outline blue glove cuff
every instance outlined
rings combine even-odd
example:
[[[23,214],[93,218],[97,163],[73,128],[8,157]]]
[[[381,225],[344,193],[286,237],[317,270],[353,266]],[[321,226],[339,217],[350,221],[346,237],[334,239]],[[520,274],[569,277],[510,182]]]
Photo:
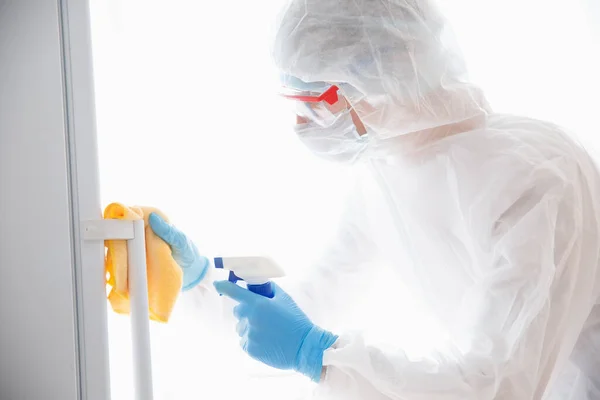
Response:
[[[190,267],[184,269],[184,280],[183,284],[182,291],[186,291],[191,289],[198,285],[206,275],[209,267],[209,262],[208,258],[204,257],[200,257],[200,259]]]
[[[323,364],[323,352],[334,344],[338,337],[337,336],[316,326],[313,326],[304,339],[298,353],[296,370],[301,373],[307,376],[312,380],[317,383],[320,381]]]

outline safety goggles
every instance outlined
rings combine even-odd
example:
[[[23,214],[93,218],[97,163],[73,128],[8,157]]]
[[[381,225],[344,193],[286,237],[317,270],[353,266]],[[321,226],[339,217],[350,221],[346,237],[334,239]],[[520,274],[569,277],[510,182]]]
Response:
[[[324,86],[322,90],[313,89],[311,90],[300,90],[291,88],[283,87],[280,95],[285,98],[295,101],[295,109],[296,115],[307,122],[315,123],[325,127],[331,125],[336,119],[339,114],[348,109],[345,99],[339,96],[339,89],[335,84],[334,85]]]

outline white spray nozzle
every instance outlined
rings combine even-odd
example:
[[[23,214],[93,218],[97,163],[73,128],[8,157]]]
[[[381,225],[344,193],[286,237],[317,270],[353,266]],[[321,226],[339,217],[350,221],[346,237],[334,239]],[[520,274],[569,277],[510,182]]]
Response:
[[[241,257],[218,257],[214,259],[215,267],[231,271],[235,276],[230,275],[229,280],[235,283],[236,280],[242,280],[251,285],[257,285],[266,283],[272,278],[282,277],[286,275],[284,271],[275,261],[267,257],[255,256],[243,256]]]

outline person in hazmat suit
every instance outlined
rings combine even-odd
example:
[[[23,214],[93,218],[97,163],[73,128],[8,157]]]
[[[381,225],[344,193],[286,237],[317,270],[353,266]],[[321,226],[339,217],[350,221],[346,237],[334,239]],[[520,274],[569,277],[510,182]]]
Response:
[[[274,60],[281,72],[285,101],[294,102],[297,113],[296,135],[318,156],[350,165],[357,181],[336,240],[313,270],[311,277],[293,296],[276,285],[274,298],[263,297],[226,281],[212,282],[207,261],[185,235],[153,214],[150,223],[155,232],[171,245],[175,257],[185,272],[185,289],[221,293],[239,303],[234,309],[244,350],[254,358],[277,369],[298,371],[318,383],[316,393],[328,399],[461,400],[600,399],[600,178],[590,156],[560,128],[547,122],[493,112],[480,88],[468,81],[466,69],[446,21],[432,0],[291,0],[281,15],[273,47]],[[424,303],[449,334],[450,350],[411,360],[402,349],[386,349],[367,344],[361,332],[331,332],[316,323],[350,308],[353,295],[344,279],[370,273],[364,265],[375,259],[384,260]],[[389,318],[401,319],[392,305],[380,309]]]

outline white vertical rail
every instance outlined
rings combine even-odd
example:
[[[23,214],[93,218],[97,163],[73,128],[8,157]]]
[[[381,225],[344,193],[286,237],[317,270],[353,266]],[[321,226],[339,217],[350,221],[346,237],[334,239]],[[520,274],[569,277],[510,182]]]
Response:
[[[134,371],[134,391],[136,400],[153,400],[152,370],[149,325],[148,293],[144,228],[144,220],[133,221],[134,231],[134,237],[128,241],[129,285],[130,306]]]
[[[153,400],[153,385],[149,320],[148,290],[146,266],[146,256],[144,224],[144,220],[129,221],[108,219],[83,222],[84,239],[88,241],[109,240],[127,240],[128,250],[128,274],[130,305],[131,329],[131,336],[133,355],[134,395],[136,400]]]

